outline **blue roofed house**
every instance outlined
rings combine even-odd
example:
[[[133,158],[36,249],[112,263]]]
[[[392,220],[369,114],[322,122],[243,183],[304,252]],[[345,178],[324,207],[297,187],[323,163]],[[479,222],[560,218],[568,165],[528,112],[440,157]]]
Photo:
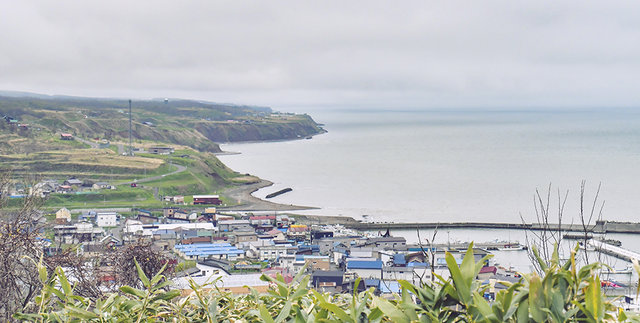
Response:
[[[393,266],[396,267],[402,266],[406,266],[407,262],[404,254],[403,254],[398,253],[393,255]]]
[[[380,260],[367,260],[351,259],[347,259],[346,270],[348,272],[355,273],[358,277],[365,278],[369,278],[382,279],[382,274],[383,262]]]
[[[392,281],[382,280],[380,282],[379,289],[382,294],[393,294],[391,293],[399,294],[401,290],[400,284],[396,281]]]
[[[212,243],[208,244],[179,244],[175,245],[174,250],[181,256],[187,259],[195,260],[216,259],[236,260],[244,258],[245,252],[227,243]]]

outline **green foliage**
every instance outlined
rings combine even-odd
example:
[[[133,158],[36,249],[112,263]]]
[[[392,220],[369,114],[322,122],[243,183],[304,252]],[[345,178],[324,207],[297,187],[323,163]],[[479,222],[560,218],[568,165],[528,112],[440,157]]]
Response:
[[[353,294],[331,294],[309,289],[309,276],[303,275],[304,269],[288,284],[280,274],[275,278],[263,276],[263,280],[272,284],[267,294],[261,294],[252,289],[248,295],[234,295],[216,288],[216,281],[201,287],[191,280],[192,294],[181,298],[178,291],[169,289],[169,283],[162,274],[163,269],[150,279],[136,261],[136,267],[142,288],[138,289],[128,286],[121,287],[118,293],[111,294],[104,300],[91,300],[73,294],[73,287],[59,267],[50,278],[41,262],[37,264],[43,286],[41,293],[34,301],[34,312],[15,314],[15,319],[43,322],[81,321],[86,322],[166,322],[365,322],[579,322],[639,322],[638,316],[615,307],[602,291],[599,277],[594,273],[600,264],[591,264],[577,269],[575,259],[578,248],[573,250],[569,260],[563,264],[559,259],[557,249],[546,263],[543,276],[534,273],[523,276],[520,282],[513,284],[502,282],[507,288],[497,292],[493,301],[486,300],[483,295],[487,287],[482,285],[477,276],[486,259],[476,262],[470,245],[459,267],[451,254],[445,255],[451,279],[439,277],[437,281],[416,285],[400,280],[401,293],[390,298],[375,296],[373,289],[357,292],[360,279],[356,280]]]

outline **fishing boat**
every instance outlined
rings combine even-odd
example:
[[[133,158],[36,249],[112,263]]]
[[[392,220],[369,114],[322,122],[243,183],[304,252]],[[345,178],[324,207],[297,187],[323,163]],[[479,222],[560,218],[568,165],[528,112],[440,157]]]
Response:
[[[503,247],[498,247],[497,250],[502,251],[514,251],[525,250],[525,247],[516,242],[517,243],[508,243],[502,246]]]

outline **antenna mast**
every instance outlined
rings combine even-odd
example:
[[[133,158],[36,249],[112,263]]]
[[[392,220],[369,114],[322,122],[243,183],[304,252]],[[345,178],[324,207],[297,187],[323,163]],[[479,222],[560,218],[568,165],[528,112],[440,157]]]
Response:
[[[131,100],[128,101],[129,105],[129,156],[133,156],[132,143],[132,115]]]

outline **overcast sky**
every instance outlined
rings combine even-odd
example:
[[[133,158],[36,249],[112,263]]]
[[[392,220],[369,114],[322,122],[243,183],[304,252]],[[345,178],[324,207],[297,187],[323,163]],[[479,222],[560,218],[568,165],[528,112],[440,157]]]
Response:
[[[640,2],[632,1],[360,1],[227,1],[42,1],[2,1],[0,5],[0,89],[86,96],[147,98],[156,97],[177,97],[269,106],[281,109],[314,106],[395,108],[411,109],[425,107],[547,107],[640,106]]]

